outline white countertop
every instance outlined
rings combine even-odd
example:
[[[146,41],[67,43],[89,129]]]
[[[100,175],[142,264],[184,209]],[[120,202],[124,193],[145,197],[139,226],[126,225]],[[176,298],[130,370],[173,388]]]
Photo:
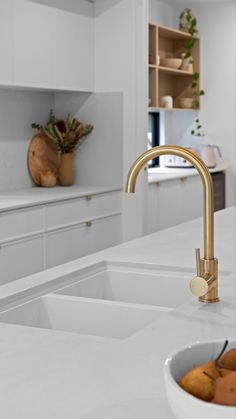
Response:
[[[53,202],[55,202],[82,197],[86,195],[93,195],[101,193],[105,193],[122,189],[118,187],[106,186],[75,186],[65,187],[59,186],[50,188],[44,187],[33,187],[31,188],[14,190],[6,192],[0,192],[0,212],[3,211],[21,208],[43,204]]]
[[[167,181],[169,180],[198,175],[198,171],[194,168],[189,167],[183,168],[178,168],[157,167],[153,168],[149,168],[148,171],[148,182],[149,184],[159,182]],[[226,166],[223,162],[219,162],[216,167],[208,169],[212,173],[214,173],[221,172],[226,170]]]
[[[216,213],[216,255],[219,259],[219,270],[227,271],[224,281],[219,277],[221,302],[210,305],[200,303],[191,295],[188,302],[169,313],[163,312],[156,321],[137,333],[126,339],[113,339],[5,324],[0,323],[0,367],[1,375],[0,386],[1,416],[5,419],[156,419],[174,419],[166,400],[162,370],[164,361],[168,354],[179,347],[197,340],[205,340],[217,338],[232,338],[235,334],[235,214],[235,207]],[[198,219],[161,232],[150,235],[60,266],[2,286],[0,290],[1,298],[6,298],[0,304],[14,298],[14,294],[23,295],[34,285],[37,292],[42,292],[43,285],[49,290],[51,282],[64,274],[72,272],[101,260],[139,262],[151,264],[194,268],[194,248],[202,243],[202,220]]]

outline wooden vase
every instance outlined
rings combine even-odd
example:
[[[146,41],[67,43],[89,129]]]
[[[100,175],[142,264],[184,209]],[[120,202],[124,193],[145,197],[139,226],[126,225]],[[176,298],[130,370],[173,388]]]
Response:
[[[60,184],[62,186],[72,186],[74,182],[75,178],[75,166],[74,157],[73,153],[62,153],[61,156],[58,175]]]

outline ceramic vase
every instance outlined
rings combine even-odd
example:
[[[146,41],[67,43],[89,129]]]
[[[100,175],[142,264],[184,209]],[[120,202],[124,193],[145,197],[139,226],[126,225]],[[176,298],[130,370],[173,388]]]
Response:
[[[59,181],[61,186],[70,186],[74,184],[75,176],[75,166],[74,157],[73,153],[62,153],[61,156],[59,168]]]

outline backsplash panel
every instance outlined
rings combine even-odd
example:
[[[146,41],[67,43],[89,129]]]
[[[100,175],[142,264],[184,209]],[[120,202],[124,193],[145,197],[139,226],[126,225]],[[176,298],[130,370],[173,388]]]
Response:
[[[10,90],[1,90],[0,93],[0,192],[17,189],[31,187],[33,184],[27,168],[27,155],[28,145],[35,131],[31,128],[31,123],[35,121],[42,123],[46,121],[50,109],[54,107],[54,95],[50,93],[33,92]]]

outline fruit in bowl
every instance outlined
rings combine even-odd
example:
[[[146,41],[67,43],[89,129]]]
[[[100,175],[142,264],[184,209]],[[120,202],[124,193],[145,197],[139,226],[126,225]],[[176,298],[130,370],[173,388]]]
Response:
[[[220,341],[195,343],[194,344],[183,348],[167,358],[164,368],[165,385],[168,399],[172,409],[177,419],[194,419],[204,418],[211,419],[236,419],[236,341],[229,342]]]

